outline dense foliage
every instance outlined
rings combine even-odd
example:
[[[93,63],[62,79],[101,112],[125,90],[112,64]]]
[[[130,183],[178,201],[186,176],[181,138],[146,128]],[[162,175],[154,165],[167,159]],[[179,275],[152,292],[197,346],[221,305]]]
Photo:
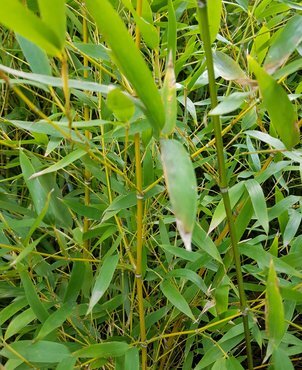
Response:
[[[152,369],[215,370],[252,368],[246,356],[250,342],[254,369],[297,370],[302,357],[301,289],[302,275],[301,195],[302,155],[299,136],[301,122],[302,6],[291,0],[208,0],[209,26],[198,17],[207,1],[155,0],[65,0],[0,0],[0,263],[1,273],[0,288],[1,362],[4,369],[108,369],[127,370]],[[211,64],[205,50],[211,43],[216,85],[209,88]],[[240,290],[241,276],[235,263],[237,248],[240,254],[244,293]],[[232,212],[227,208],[228,193]]]

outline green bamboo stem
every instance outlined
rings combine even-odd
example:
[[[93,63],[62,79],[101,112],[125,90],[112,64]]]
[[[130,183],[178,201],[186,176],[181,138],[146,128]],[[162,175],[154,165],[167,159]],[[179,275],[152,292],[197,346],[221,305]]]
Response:
[[[212,117],[214,131],[216,142],[216,149],[218,162],[219,184],[225,208],[231,241],[234,260],[235,264],[240,303],[240,307],[242,314],[245,338],[248,367],[249,370],[253,370],[253,356],[251,346],[250,334],[248,322],[248,306],[244,289],[242,272],[241,267],[240,252],[239,252],[237,236],[231,206],[228,188],[228,182],[223,150],[224,150],[219,116],[216,115]],[[208,73],[211,104],[212,109],[216,107],[218,103],[216,85],[214,71],[214,66],[210,38],[208,17],[207,10],[207,0],[197,0],[197,11],[199,20],[200,30],[203,42],[205,53]]]
[[[141,361],[141,366],[142,370],[147,370],[147,350],[146,339],[145,316],[143,300],[143,289],[142,266],[143,235],[143,194],[142,171],[141,161],[140,144],[140,134],[138,133],[134,135],[135,153],[136,182],[137,194],[137,258],[135,275],[136,279],[137,293],[138,306],[140,327],[140,339],[142,344]],[[141,39],[139,27],[136,24],[136,37],[135,41],[138,48],[140,48]],[[142,0],[137,0],[136,9],[138,16],[141,16],[142,12]]]
[[[90,206],[90,194],[91,174],[89,170],[85,167],[84,174],[85,185],[84,196],[84,202],[86,206]],[[83,30],[83,42],[88,44],[88,33],[86,7],[83,7],[83,24],[82,22]],[[88,77],[88,60],[86,56],[84,56],[83,59],[84,70],[83,74],[85,79],[89,78]],[[83,224],[83,231],[84,233],[88,231],[90,227],[90,220],[86,217],[84,217]],[[84,120],[89,122],[90,116],[90,110],[88,106],[84,104]],[[86,255],[89,251],[90,247],[90,242],[88,239],[84,241],[84,251]],[[88,142],[91,140],[91,133],[89,130],[85,130],[85,136]]]

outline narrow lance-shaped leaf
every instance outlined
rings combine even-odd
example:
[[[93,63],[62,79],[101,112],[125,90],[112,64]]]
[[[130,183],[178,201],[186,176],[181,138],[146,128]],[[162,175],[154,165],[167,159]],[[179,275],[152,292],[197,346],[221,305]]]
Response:
[[[213,57],[215,70],[220,76],[226,80],[237,80],[239,81],[247,79],[247,77],[245,73],[240,67],[238,63],[226,54],[220,51],[215,51],[215,53],[213,53]]]
[[[21,267],[18,267],[19,271],[19,273],[23,286],[25,293],[25,295],[29,304],[36,316],[40,322],[44,322],[48,317],[49,315],[46,309],[40,300],[36,291],[36,289],[32,281],[29,276],[28,272],[25,270],[23,266],[19,266]]]
[[[269,226],[268,219],[268,214],[265,199],[262,188],[259,183],[255,180],[254,179],[250,179],[245,182],[245,185],[251,199],[254,211],[259,223],[260,223],[266,233],[268,233]]]
[[[296,122],[297,116],[293,106],[290,101],[286,93],[280,85],[269,75],[263,70],[253,58],[249,56],[248,58],[249,64],[257,79],[263,100],[263,102],[269,114],[273,126],[287,148],[290,149],[299,142],[299,129]]]
[[[187,250],[191,250],[192,233],[194,228],[197,208],[197,186],[195,174],[193,166],[188,154],[185,150],[182,144],[175,140],[163,139],[161,141],[161,155],[165,179],[173,211],[175,215],[178,229],[181,237]]]
[[[152,24],[148,22],[143,18],[138,15],[132,4],[131,0],[122,0],[123,4],[129,9],[132,14],[135,21],[135,22],[139,28],[143,38],[147,46],[152,49],[157,49],[159,44],[159,38],[158,33],[156,29]]]
[[[272,74],[286,61],[296,48],[302,41],[302,15],[297,15],[289,21],[277,36],[274,41],[268,52],[264,65],[264,67],[268,73]]]
[[[263,61],[266,55],[268,48],[269,44],[268,43],[270,39],[270,32],[268,28],[264,25],[259,31],[254,41],[251,51],[251,56],[257,60],[260,65]]]
[[[88,9],[95,20],[104,38],[108,43],[111,48],[114,59],[125,76],[130,81],[139,97],[145,105],[147,118],[148,117],[156,135],[158,135],[160,130],[164,125],[165,117],[163,104],[159,93],[153,80],[152,75],[145,62],[140,52],[135,45],[124,24],[121,19],[108,0],[87,0],[86,3]]]
[[[279,346],[285,331],[285,325],[284,308],[278,284],[278,281],[274,265],[271,259],[269,270],[267,282],[266,293],[266,326],[267,334],[269,339],[269,343],[268,352],[266,357],[270,356],[273,349]]]
[[[165,126],[163,127],[162,134],[167,135],[172,133],[176,125],[177,111],[176,88],[175,72],[174,70],[172,50],[169,55],[169,59],[168,61],[164,83],[162,91],[162,96],[165,108],[165,116],[166,118],[165,122]]]
[[[49,316],[43,324],[40,330],[37,335],[36,340],[40,340],[44,338],[53,331],[62,325],[70,314],[71,314],[73,306],[70,302],[64,304]]]
[[[87,313],[88,315],[92,310],[93,308],[105,293],[110,284],[117,266],[119,257],[118,255],[113,255],[105,258],[102,265],[96,278],[95,284],[92,290],[91,296]]]
[[[0,23],[36,44],[43,49],[49,54],[53,56],[60,56],[62,45],[53,29],[51,28],[36,15],[24,6],[23,6],[19,0],[1,0]]]
[[[167,298],[176,308],[189,317],[193,320],[195,320],[195,318],[189,306],[189,305],[185,299],[181,294],[178,289],[167,280],[164,280],[160,287],[163,293]]]
[[[42,20],[51,28],[56,35],[60,43],[60,47],[63,48],[65,39],[66,25],[65,4],[65,0],[54,0],[48,1],[42,0],[38,0],[39,5],[39,9]]]
[[[220,24],[222,9],[222,0],[211,0],[207,2],[208,4],[208,15],[209,23],[210,39],[212,43],[215,40],[218,33],[219,32]]]
[[[41,49],[41,48],[25,38],[17,34],[16,33],[16,38],[26,59],[28,62],[33,73],[48,75],[51,75],[51,67],[47,56],[44,50]]]
[[[103,358],[116,357],[124,355],[130,348],[129,344],[128,344],[124,342],[108,342],[104,343],[94,344],[83,348],[73,353],[74,357],[85,358]]]
[[[86,154],[86,153],[83,149],[78,149],[74,151],[65,156],[65,157],[53,165],[47,168],[32,175],[29,179],[33,179],[40,176],[45,175],[45,174],[55,172],[67,166],[72,163]]]
[[[177,24],[175,12],[172,0],[168,0],[168,29],[167,34],[168,50],[173,53],[172,54],[172,61],[174,65],[175,63],[176,58],[177,38]],[[169,54],[168,57],[169,59]]]

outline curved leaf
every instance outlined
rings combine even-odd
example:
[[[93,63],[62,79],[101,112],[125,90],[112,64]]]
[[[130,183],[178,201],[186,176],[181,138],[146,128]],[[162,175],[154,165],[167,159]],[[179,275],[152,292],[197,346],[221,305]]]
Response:
[[[197,186],[195,174],[192,163],[188,154],[185,150],[182,144],[175,140],[161,139],[161,155],[165,179],[173,211],[175,215],[178,229],[187,250],[191,250],[192,233],[194,228],[197,208]]]
[[[153,80],[151,73],[146,64],[140,52],[135,45],[124,24],[108,0],[87,0],[86,3],[88,9],[95,20],[103,36],[110,46],[115,60],[121,70],[134,87],[139,97],[145,105],[146,113],[155,132],[158,136],[160,129],[164,126],[165,118],[163,104],[159,93]]]

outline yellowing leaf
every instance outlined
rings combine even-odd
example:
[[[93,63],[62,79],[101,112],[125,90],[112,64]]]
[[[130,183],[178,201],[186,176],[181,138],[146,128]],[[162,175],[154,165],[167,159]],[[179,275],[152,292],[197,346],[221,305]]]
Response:
[[[175,140],[161,139],[161,155],[163,166],[165,179],[173,211],[176,217],[177,227],[187,250],[191,250],[191,244],[192,234],[195,222],[197,206],[197,186],[196,179],[192,163],[188,154],[185,150],[182,144]]]

